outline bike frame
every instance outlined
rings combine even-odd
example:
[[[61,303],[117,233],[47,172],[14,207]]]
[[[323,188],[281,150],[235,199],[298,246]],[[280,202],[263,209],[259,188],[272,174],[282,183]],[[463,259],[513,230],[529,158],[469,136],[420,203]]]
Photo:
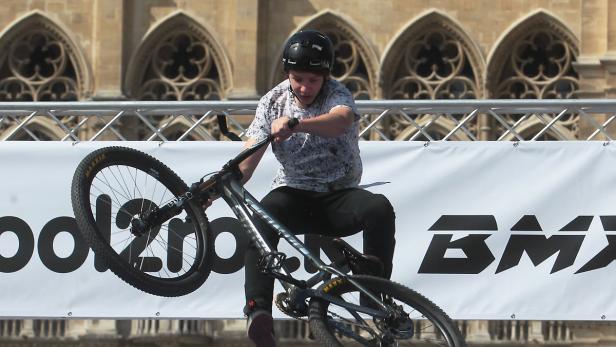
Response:
[[[280,266],[286,275],[277,275],[273,273],[271,275],[278,279],[287,292],[297,288],[304,291],[305,297],[318,297],[337,305],[352,310],[371,314],[375,316],[386,317],[390,309],[378,298],[362,285],[345,273],[339,270],[335,266],[326,264],[317,256],[311,253],[307,247],[289,230],[273,217],[268,214],[260,203],[241,185],[236,174],[238,164],[264,146],[268,145],[273,138],[269,137],[241,152],[238,156],[227,163],[215,178],[216,189],[224,200],[228,204],[255,244],[261,256],[272,254],[274,250],[255,225],[256,218],[263,220],[282,238],[307,259],[315,265],[319,271],[306,281],[301,281],[294,278],[284,267]],[[319,283],[331,277],[331,275],[339,276],[349,282],[374,302],[381,310],[376,310],[367,307],[355,305],[312,288]],[[267,266],[273,266],[278,264],[271,264],[277,259],[271,259]],[[351,313],[358,318],[360,317],[355,313]]]

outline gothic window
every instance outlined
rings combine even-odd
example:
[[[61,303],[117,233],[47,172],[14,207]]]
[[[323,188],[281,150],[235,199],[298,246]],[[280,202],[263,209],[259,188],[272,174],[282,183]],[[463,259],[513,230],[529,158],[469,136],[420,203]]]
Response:
[[[530,20],[510,34],[508,39],[504,41],[495,56],[495,62],[491,63],[493,67],[491,72],[496,76],[490,87],[492,96],[499,99],[563,99],[576,98],[575,94],[579,87],[579,78],[573,67],[577,52],[572,35],[567,30],[544,14],[540,14]],[[534,137],[534,130],[542,128],[557,115],[544,113],[536,114],[523,114],[506,115],[502,118],[511,126],[516,125],[514,130],[518,131],[520,136],[525,139]],[[577,137],[579,116],[575,114],[568,114],[561,117],[543,136],[543,140],[573,139]],[[501,134],[504,130],[501,124],[497,124],[496,132]]]
[[[377,60],[376,56],[369,47],[364,38],[352,25],[338,15],[328,12],[319,15],[308,24],[303,27],[305,29],[314,29],[322,32],[331,40],[334,48],[335,59],[331,77],[345,85],[351,92],[356,100],[372,99],[377,97],[376,84],[376,80]],[[272,84],[275,85],[286,78],[280,58],[273,73],[273,77]]]
[[[153,48],[146,64],[147,66],[141,86],[137,93],[137,98],[143,100],[222,100],[222,93],[218,68],[214,60],[212,49],[206,42],[195,33],[185,30],[178,30],[164,36]]]
[[[332,73],[332,77],[346,86],[351,92],[356,100],[363,99],[370,99],[372,94],[369,75],[363,58],[358,43],[353,41],[351,37],[338,30],[330,28],[328,29],[322,29],[323,33],[327,35],[333,43],[335,55],[335,60]]]
[[[127,72],[126,85],[129,95],[138,100],[186,101],[191,100],[223,100],[230,83],[230,66],[220,45],[205,27],[184,13],[179,13],[159,24],[147,36],[132,59]],[[158,134],[152,132],[152,127],[158,128],[167,140],[191,140],[220,138],[215,116],[199,120],[204,115],[184,114],[182,115],[151,115],[138,120],[124,120],[128,128],[136,129],[131,136],[138,139],[152,139],[161,138]],[[188,135],[183,136],[188,129],[192,129]],[[200,124],[193,128],[196,123]]]
[[[509,59],[504,63],[496,91],[496,97],[502,99],[565,99],[574,97],[574,93],[578,88],[578,77],[572,66],[575,56],[572,48],[561,38],[556,34],[546,30],[538,29],[525,36],[514,45]]]
[[[476,78],[462,43],[443,29],[423,33],[408,44],[402,54],[402,58],[397,68],[389,97],[393,99],[476,99],[478,94]]]
[[[435,12],[427,15],[413,24],[412,28],[404,32],[387,55],[382,67],[384,76],[383,93],[387,99],[475,99],[481,97],[480,77],[477,72],[481,72],[480,55],[468,44],[469,40],[458,27],[441,14]],[[467,115],[461,114],[410,114],[401,111],[391,115],[381,131],[390,139],[413,140],[443,139]],[[450,139],[460,140],[474,138],[477,133],[477,117],[472,116]]]
[[[87,98],[91,92],[87,65],[81,51],[59,25],[41,13],[35,12],[19,20],[4,32],[0,40],[0,102],[61,101],[74,101]],[[0,137],[4,140],[60,140],[68,134],[66,130],[76,125],[79,120],[77,116],[63,116],[50,112],[46,114],[38,114],[22,123],[23,118],[8,115],[0,116]]]
[[[25,31],[14,39],[10,43],[0,59],[2,63],[0,70],[0,101],[72,101],[77,100],[81,97],[75,67],[61,38],[53,32],[41,27],[35,27]]]

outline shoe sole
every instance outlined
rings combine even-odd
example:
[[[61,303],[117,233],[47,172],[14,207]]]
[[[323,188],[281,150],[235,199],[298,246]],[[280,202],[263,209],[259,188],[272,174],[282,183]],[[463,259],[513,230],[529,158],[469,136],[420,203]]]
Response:
[[[248,337],[255,343],[256,347],[275,347],[275,341],[273,335],[273,321],[272,317],[266,314],[261,314],[254,318],[251,323],[248,332]]]

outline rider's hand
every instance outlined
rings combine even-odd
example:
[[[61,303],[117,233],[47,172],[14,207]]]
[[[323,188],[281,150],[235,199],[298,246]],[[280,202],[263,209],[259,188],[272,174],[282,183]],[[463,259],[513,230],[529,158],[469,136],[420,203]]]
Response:
[[[290,137],[294,133],[289,127],[288,123],[291,118],[287,116],[283,116],[274,120],[271,127],[271,135],[274,136],[274,142],[279,143]]]
[[[213,201],[213,199],[212,198],[208,198],[208,199],[202,202],[202,208],[205,210],[212,205]]]

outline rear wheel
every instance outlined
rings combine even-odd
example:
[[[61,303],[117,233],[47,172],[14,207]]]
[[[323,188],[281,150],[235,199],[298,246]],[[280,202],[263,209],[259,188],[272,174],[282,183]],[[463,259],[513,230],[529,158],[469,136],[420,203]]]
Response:
[[[188,190],[187,186],[173,171],[156,159],[135,149],[120,147],[108,147],[97,150],[86,156],[78,166],[73,177],[71,193],[73,209],[77,223],[86,240],[97,256],[104,260],[104,264],[96,264],[98,269],[107,267],[123,280],[142,291],[161,296],[178,296],[190,293],[200,287],[207,278],[211,270],[213,250],[213,242],[207,219],[197,199],[188,200],[178,215],[160,225],[151,225],[141,232],[131,227],[152,212],[174,200]]]
[[[313,298],[310,303],[309,318],[311,332],[325,346],[367,346],[378,346],[419,345],[460,347],[466,345],[457,328],[450,318],[438,307],[433,303],[413,290],[391,281],[375,276],[350,276],[374,294],[397,314],[387,318],[379,318],[345,308],[318,298]],[[340,298],[349,303],[360,305],[360,292],[349,281],[342,279],[333,279],[323,287],[329,295]],[[369,299],[363,297],[361,303],[365,306]]]

